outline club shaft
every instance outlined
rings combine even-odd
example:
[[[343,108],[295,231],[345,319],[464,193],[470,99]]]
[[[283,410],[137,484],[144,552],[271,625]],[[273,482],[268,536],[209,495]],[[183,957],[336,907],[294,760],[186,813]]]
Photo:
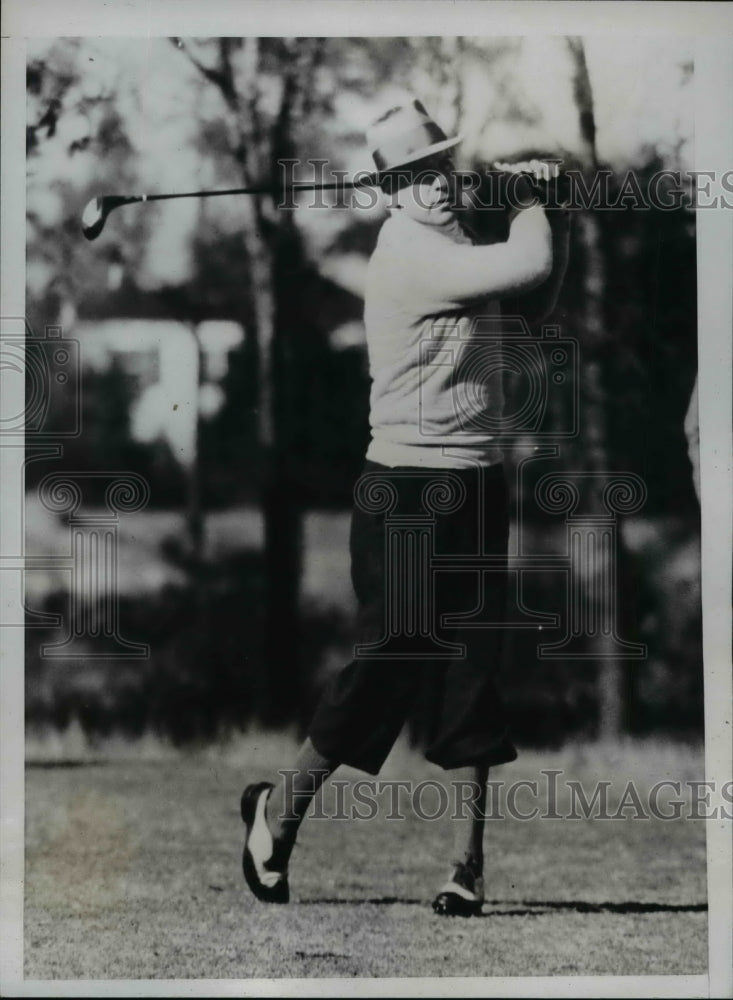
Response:
[[[372,186],[376,183],[372,178],[362,181],[342,181],[325,183],[307,182],[293,182],[283,185],[261,185],[228,189],[156,194],[137,196],[133,200],[144,202],[196,197],[209,197],[240,194],[276,194],[294,191],[323,190],[346,190],[361,187]]]
[[[363,179],[350,181],[344,180],[332,182],[294,181],[282,184],[273,183],[226,189],[142,195],[125,199],[127,203],[155,201],[194,197],[199,198],[243,194],[268,194],[273,195],[301,191],[351,190],[366,187],[374,187],[379,185],[379,178],[374,175],[367,175]],[[511,175],[502,171],[486,170],[483,175],[507,178]]]

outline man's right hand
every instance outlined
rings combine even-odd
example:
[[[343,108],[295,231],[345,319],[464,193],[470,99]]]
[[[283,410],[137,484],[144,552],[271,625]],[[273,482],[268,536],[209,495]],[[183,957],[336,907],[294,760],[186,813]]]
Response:
[[[547,183],[557,178],[560,172],[560,168],[559,161],[550,161],[535,159],[513,163],[496,161],[493,164],[494,169],[512,174],[523,173],[532,175],[536,181],[543,181]]]

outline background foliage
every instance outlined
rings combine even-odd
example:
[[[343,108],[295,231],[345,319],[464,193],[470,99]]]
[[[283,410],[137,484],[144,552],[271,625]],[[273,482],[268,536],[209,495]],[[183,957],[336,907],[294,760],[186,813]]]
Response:
[[[85,370],[83,388],[84,435],[66,446],[61,460],[28,464],[29,497],[47,471],[129,469],[142,473],[151,485],[151,511],[181,513],[162,530],[135,514],[150,541],[137,567],[155,563],[158,582],[144,594],[123,582],[121,619],[126,637],[150,643],[153,655],[143,666],[73,658],[51,666],[38,652],[48,633],[28,633],[28,721],[63,726],[77,716],[88,733],[158,731],[181,742],[259,721],[274,725],[304,722],[325,676],[348,656],[352,607],[342,585],[307,596],[301,583],[316,563],[346,559],[345,549],[306,540],[309,512],[327,510],[337,533],[368,441],[368,370],[359,324],[363,270],[383,217],[382,210],[279,209],[266,197],[173,202],[120,210],[94,245],[80,239],[79,216],[87,199],[99,193],[201,189],[277,179],[279,158],[327,159],[332,170],[370,167],[362,139],[366,123],[409,91],[418,93],[446,130],[463,132],[462,166],[478,168],[493,160],[553,154],[590,176],[599,166],[612,169],[616,191],[629,169],[644,183],[657,170],[689,167],[691,60],[682,44],[639,38],[608,52],[592,40],[487,38],[209,39],[34,41],[28,61],[28,316],[34,329],[60,322],[67,336],[110,318],[176,319],[191,329],[211,318],[234,320],[245,330],[244,341],[230,352],[218,411],[198,417],[195,461],[183,465],[166,439],[136,439],[129,421],[135,394],[123,369]],[[623,523],[619,573],[624,636],[648,644],[650,657],[642,664],[541,664],[534,636],[516,633],[509,644],[504,674],[520,740],[543,744],[611,732],[700,734],[702,722],[698,508],[682,424],[696,372],[695,225],[689,210],[577,212],[568,278],[553,320],[580,345],[581,434],[563,445],[552,470],[632,471],[644,478],[649,494],[640,518]],[[532,476],[521,502],[530,550],[561,544],[561,528],[531,504]],[[50,579],[36,594],[36,607],[66,609],[70,595]],[[537,576],[526,602],[537,610],[554,606],[554,581]],[[32,540],[44,552],[62,526],[39,517]],[[253,539],[239,528],[254,508],[260,528]],[[563,398],[550,399],[550,421],[562,421]],[[529,434],[510,460],[535,443]]]

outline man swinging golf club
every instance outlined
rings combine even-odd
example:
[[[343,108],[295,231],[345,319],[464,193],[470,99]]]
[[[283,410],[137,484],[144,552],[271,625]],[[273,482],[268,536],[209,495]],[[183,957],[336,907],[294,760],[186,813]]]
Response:
[[[468,816],[453,819],[455,864],[432,904],[440,915],[478,915],[483,902],[485,796],[489,767],[517,758],[495,677],[500,660],[502,628],[450,626],[445,616],[468,617],[479,607],[488,609],[493,621],[501,622],[506,590],[506,567],[478,574],[472,570],[437,573],[432,590],[405,565],[393,564],[386,544],[387,512],[415,519],[433,510],[434,552],[459,557],[478,552],[506,558],[509,520],[506,482],[495,432],[502,408],[500,373],[488,381],[469,346],[475,318],[500,317],[500,304],[534,289],[544,294],[544,313],[553,307],[567,261],[567,213],[557,211],[552,226],[537,199],[513,211],[507,241],[477,247],[454,210],[453,167],[450,150],[460,139],[447,137],[417,100],[387,112],[368,131],[367,139],[391,210],[369,264],[365,300],[365,322],[372,383],[370,406],[371,440],[362,477],[356,487],[350,539],[352,578],[359,604],[360,641],[355,657],[326,688],[294,765],[276,781],[248,785],[241,798],[241,813],[246,828],[242,870],[257,899],[280,904],[289,900],[288,868],[299,825],[322,782],[343,764],[377,775],[410,712],[419,706],[427,759],[447,770],[450,782],[475,791]],[[557,168],[534,161],[497,167],[550,181]],[[395,636],[386,625],[396,603],[402,601],[403,619],[413,624]],[[428,629],[413,626],[424,612],[423,594],[432,593],[433,617]],[[390,503],[373,503],[380,492]]]

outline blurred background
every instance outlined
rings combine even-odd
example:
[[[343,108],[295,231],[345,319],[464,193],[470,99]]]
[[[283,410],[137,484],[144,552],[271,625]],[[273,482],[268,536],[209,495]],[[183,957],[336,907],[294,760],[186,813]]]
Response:
[[[255,727],[303,731],[325,679],[351,657],[354,604],[348,562],[349,505],[368,439],[368,370],[362,317],[365,268],[385,215],[383,207],[345,209],[327,194],[320,209],[299,194],[295,210],[279,210],[266,196],[194,199],[124,207],[113,214],[97,242],[83,240],[79,218],[91,196],[228,188],[281,177],[277,160],[299,159],[294,176],[310,179],[312,158],[348,172],[373,167],[362,137],[369,122],[410,92],[420,97],[447,133],[463,133],[458,166],[477,170],[494,161],[552,155],[588,177],[608,168],[612,196],[632,169],[642,189],[655,172],[692,170],[692,49],[680,38],[553,38],[29,39],[27,71],[27,315],[33,337],[54,325],[79,344],[80,378],[49,397],[43,433],[61,436],[79,399],[83,433],[64,442],[61,456],[29,451],[26,457],[25,553],[50,558],[26,573],[28,733],[81,729],[89,741],[154,734],[180,745],[201,743]],[[623,639],[647,645],[644,660],[613,659],[540,660],[536,631],[509,633],[503,678],[518,743],[557,747],[569,740],[650,736],[699,741],[703,720],[699,513],[684,425],[697,370],[695,212],[627,208],[575,212],[568,278],[552,321],[578,343],[579,432],[550,458],[532,462],[514,501],[522,516],[522,551],[559,554],[565,545],[565,519],[544,512],[534,500],[534,484],[547,471],[633,472],[644,480],[648,496],[641,510],[619,520],[617,562],[618,618]],[[71,609],[83,618],[88,591],[52,558],[69,555],[71,526],[38,493],[44,476],[137,472],[151,487],[145,508],[119,514],[116,576],[100,584],[117,594],[119,631],[127,642],[149,645],[149,658],[108,656],[109,638],[82,630],[57,658],[41,650],[68,637]],[[522,600],[533,612],[564,615],[562,582],[555,572],[525,574]],[[90,518],[105,511],[105,478],[85,477],[82,511]],[[544,441],[566,425],[568,392],[549,398]],[[501,238],[502,216],[479,211],[472,222],[487,240]],[[518,463],[536,443],[531,433],[513,442],[508,459]],[[582,510],[593,514],[599,500],[588,493]],[[543,632],[545,642],[562,638],[560,628]]]

